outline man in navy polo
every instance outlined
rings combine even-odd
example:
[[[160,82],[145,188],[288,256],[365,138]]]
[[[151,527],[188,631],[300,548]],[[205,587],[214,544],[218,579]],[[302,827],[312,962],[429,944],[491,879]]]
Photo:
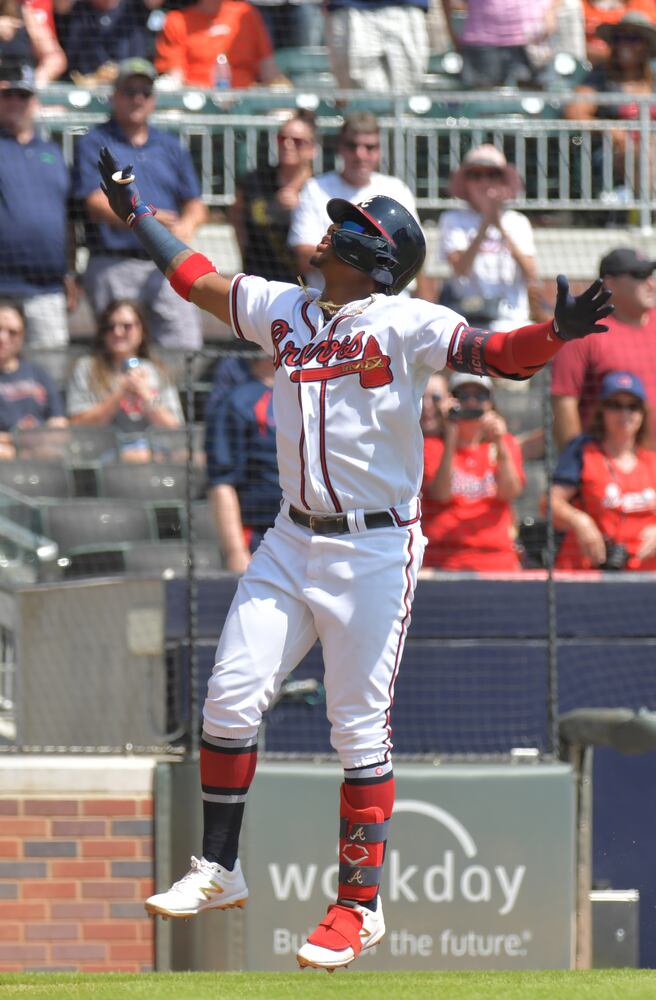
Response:
[[[75,249],[68,244],[68,218],[69,174],[59,147],[55,143],[41,139],[34,130],[37,105],[33,72],[30,67],[7,66],[0,69],[0,296],[11,298],[20,304],[24,313],[27,341],[30,346],[59,347],[68,344],[67,291],[73,296],[74,280],[66,289],[68,253],[73,254]]]
[[[156,207],[158,220],[185,243],[192,242],[195,229],[206,220],[206,210],[200,198],[200,187],[188,151],[181,146],[178,137],[161,131],[148,123],[155,106],[154,83],[156,72],[151,63],[141,59],[128,59],[120,64],[113,95],[111,118],[81,137],[76,147],[73,176],[74,196],[83,203],[86,217],[86,240],[90,255],[83,282],[94,310],[99,314],[114,298],[138,299],[147,308],[151,335],[163,347],[196,349],[202,345],[200,313],[194,305],[178,296],[141,246],[129,227],[114,214],[99,186],[97,163],[100,147],[109,145],[123,163],[132,163],[138,170],[144,200]]]
[[[238,573],[244,572],[265,532],[272,525],[280,509],[281,497],[277,459],[275,428],[272,400],[272,390],[275,371],[272,360],[263,353],[249,351],[248,373],[246,379],[218,398],[209,401],[205,416],[206,428],[205,444],[207,460],[208,496],[214,523],[227,570]]]

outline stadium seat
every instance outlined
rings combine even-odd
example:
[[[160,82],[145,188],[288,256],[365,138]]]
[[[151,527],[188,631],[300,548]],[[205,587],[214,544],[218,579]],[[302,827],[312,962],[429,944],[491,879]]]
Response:
[[[321,46],[305,46],[289,46],[277,48],[275,54],[276,64],[285,75],[293,79],[296,73],[310,74],[317,74],[323,72],[330,72],[330,66],[327,47]]]
[[[154,517],[151,510],[141,502],[104,499],[78,499],[44,504],[42,508],[42,534],[57,543],[62,553],[69,553],[82,548],[100,550],[119,543],[152,540],[157,537]]]
[[[36,498],[71,498],[74,494],[74,484],[70,469],[58,461],[50,461],[30,459],[15,459],[17,460],[0,462],[0,485],[7,486],[25,496]]]
[[[61,555],[58,562],[61,571],[66,578],[92,577],[99,577],[121,575],[125,573],[124,544],[93,545],[79,546]]]
[[[6,527],[13,524],[36,535],[40,534],[42,530],[41,505],[39,501],[18,492],[12,488],[0,483],[0,519]]]
[[[185,502],[187,495],[187,471],[185,465],[162,462],[152,462],[143,464],[117,463],[103,466],[99,471],[100,496],[110,498],[120,498],[165,504]],[[204,474],[197,469],[192,469],[192,496],[195,500],[202,495],[204,488]]]
[[[167,462],[184,464],[187,456],[187,434],[185,428],[176,429],[152,428],[146,433],[151,447],[153,462]],[[192,426],[192,446],[193,460],[196,465],[205,465],[205,450],[204,446],[205,432],[205,424],[197,423]]]
[[[195,542],[212,543],[216,544],[217,537],[210,506],[208,502],[196,502],[193,506],[194,530]]]
[[[178,387],[179,391],[183,394],[185,385],[188,352],[183,349],[157,347],[152,350],[153,357],[162,363],[170,380]],[[196,381],[207,368],[209,361],[209,355],[203,351],[196,351],[191,356],[191,366],[192,380]],[[241,267],[241,258],[239,262]]]
[[[291,46],[276,49],[275,55],[276,63],[282,73],[290,79],[296,88],[307,87],[314,89],[322,87],[335,88],[336,84],[329,62],[327,49],[322,46]]]
[[[427,72],[424,78],[425,89],[442,91],[447,90],[464,90],[461,77],[463,61],[462,56],[456,51],[452,49],[439,53],[431,53],[428,60]]]
[[[341,113],[345,116],[358,112],[366,111],[371,112],[379,117],[390,116],[394,111],[395,105],[394,98],[389,95],[378,92],[371,92],[369,91],[365,94],[353,93],[346,99]],[[406,103],[404,100],[404,108]]]
[[[124,547],[123,554],[125,572],[163,576],[167,578],[186,576],[188,571],[188,550],[186,542],[168,541],[134,543]],[[194,547],[194,564],[196,574],[220,571],[223,566],[218,546],[214,545],[198,545]]]
[[[64,348],[41,348],[31,347],[27,344],[22,353],[24,358],[45,370],[51,377],[60,390],[65,389],[66,385],[76,359],[86,350],[81,346],[77,348],[71,346]]]
[[[59,459],[72,466],[87,465],[102,461],[112,460],[118,458],[117,438],[114,429],[108,426],[89,426],[73,425],[65,428],[40,427],[17,429],[12,435],[18,458]]]

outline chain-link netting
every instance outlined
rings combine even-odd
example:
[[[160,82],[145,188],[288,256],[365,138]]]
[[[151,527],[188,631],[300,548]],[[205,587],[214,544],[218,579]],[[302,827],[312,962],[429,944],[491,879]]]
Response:
[[[548,369],[527,382],[496,380],[489,386],[433,375],[424,398],[425,472],[422,488],[424,529],[429,541],[396,696],[394,741],[398,752],[417,756],[556,752],[559,714],[580,707],[655,708],[651,679],[653,570],[656,566],[656,474],[649,428],[656,394],[654,332],[653,141],[649,87],[627,99],[605,70],[599,38],[564,5],[548,31],[535,8],[505,27],[518,43],[511,61],[481,50],[463,9],[445,18],[441,3],[393,4],[387,12],[317,2],[196,5],[182,1],[33,2],[0,4],[0,583],[0,748],[162,748],[195,753],[203,695],[221,625],[240,575],[280,507],[270,361],[237,346],[224,322],[175,296],[132,232],[113,217],[100,190],[96,162],[101,145],[111,145],[121,165],[132,163],[142,195],[169,231],[213,259],[223,274],[252,273],[280,281],[320,281],[311,257],[328,224],[327,198],[390,193],[419,217],[427,239],[427,260],[409,293],[463,312],[471,323],[503,330],[551,318],[559,271],[579,293],[599,274],[614,294],[611,330],[564,347]],[[317,645],[282,689],[262,731],[262,747],[273,754],[329,753],[321,652]],[[604,99],[581,103],[578,85],[595,86]],[[463,269],[462,254],[474,240],[478,250]]]

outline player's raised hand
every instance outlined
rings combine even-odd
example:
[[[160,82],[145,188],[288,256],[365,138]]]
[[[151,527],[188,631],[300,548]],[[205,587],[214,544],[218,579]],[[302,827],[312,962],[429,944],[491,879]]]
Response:
[[[608,302],[612,293],[605,288],[601,279],[597,279],[583,292],[578,296],[571,296],[568,279],[562,274],[557,276],[557,297],[554,313],[554,332],[562,340],[567,341],[584,337],[591,333],[604,332],[609,328],[600,322],[614,311],[614,306]]]
[[[134,181],[133,169],[131,163],[121,169],[116,159],[109,148],[105,146],[101,148],[98,162],[98,166],[101,177],[101,189],[105,194],[114,213],[131,227],[139,216],[145,214],[154,214],[152,208],[143,202]]]

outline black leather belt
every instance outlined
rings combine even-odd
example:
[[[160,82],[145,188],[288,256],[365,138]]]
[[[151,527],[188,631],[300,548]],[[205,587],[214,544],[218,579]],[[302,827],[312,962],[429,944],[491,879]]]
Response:
[[[306,513],[290,505],[289,516],[293,522],[319,534],[349,533],[347,515],[343,514],[333,515],[318,515]],[[396,522],[388,511],[364,513],[364,521],[367,528],[376,528],[393,526]]]

